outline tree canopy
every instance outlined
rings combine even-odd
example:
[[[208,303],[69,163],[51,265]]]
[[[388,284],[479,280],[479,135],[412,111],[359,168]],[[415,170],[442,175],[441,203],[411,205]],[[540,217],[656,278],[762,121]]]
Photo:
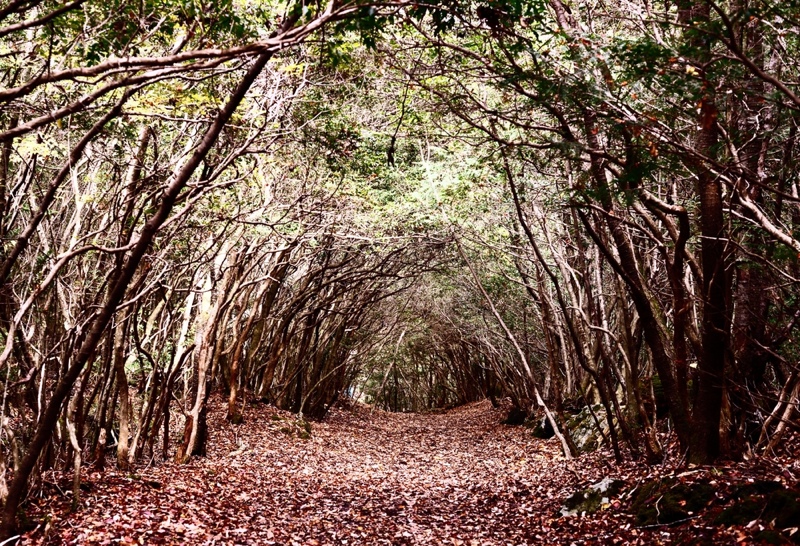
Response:
[[[0,6],[0,318],[3,393],[0,442],[2,537],[11,536],[22,501],[47,468],[74,467],[76,503],[82,464],[103,465],[109,449],[122,469],[148,459],[185,461],[205,451],[207,400],[214,389],[226,393],[230,422],[241,422],[246,400],[261,399],[315,420],[348,397],[396,411],[419,411],[507,396],[525,414],[541,409],[569,457],[580,452],[566,425],[569,411],[590,405],[617,457],[661,461],[667,455],[659,424],[668,421],[681,455],[696,463],[771,453],[794,423],[800,385],[795,331],[800,313],[800,191],[798,187],[798,3],[626,0],[613,4],[555,0],[437,0],[427,3],[148,0],[144,2],[8,0]]]

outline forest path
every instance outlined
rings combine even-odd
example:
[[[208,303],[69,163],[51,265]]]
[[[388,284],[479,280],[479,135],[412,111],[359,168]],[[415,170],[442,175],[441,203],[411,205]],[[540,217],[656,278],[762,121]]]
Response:
[[[22,543],[71,544],[264,544],[298,545],[345,544],[530,544],[559,543],[567,538],[557,528],[573,518],[553,519],[560,503],[581,480],[582,484],[598,477],[586,466],[562,460],[556,441],[535,440],[526,428],[500,425],[504,412],[483,401],[439,414],[389,414],[358,406],[350,410],[334,409],[323,423],[314,423],[311,437],[303,440],[304,430],[293,415],[262,405],[246,407],[245,423],[235,427],[224,421],[222,402],[214,401],[210,415],[211,439],[207,458],[198,458],[185,465],[168,464],[141,470],[136,474],[87,472],[88,492],[84,492],[83,509],[62,519],[56,515],[44,535],[42,526]]]

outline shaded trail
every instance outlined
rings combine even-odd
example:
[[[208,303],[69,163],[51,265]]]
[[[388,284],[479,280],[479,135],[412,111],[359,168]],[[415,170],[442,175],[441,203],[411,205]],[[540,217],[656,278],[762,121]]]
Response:
[[[500,425],[505,412],[483,401],[439,414],[389,414],[360,406],[347,410],[334,408],[324,422],[311,424],[311,436],[295,416],[261,404],[245,407],[245,424],[234,426],[224,421],[225,402],[212,398],[209,417],[211,436],[208,455],[181,466],[171,463],[127,473],[86,471],[81,511],[68,514],[70,474],[51,472],[44,476],[45,494],[27,508],[32,520],[43,522],[23,537],[22,544],[93,544],[280,545],[303,546],[340,545],[441,545],[456,546],[658,544],[755,544],[754,535],[772,524],[722,525],[713,521],[735,498],[741,485],[776,479],[796,486],[797,457],[692,469],[666,465],[648,467],[630,462],[610,468],[611,453],[602,450],[570,461],[562,459],[557,440],[536,440],[526,428]],[[633,494],[652,479],[714,484],[716,492],[705,511],[677,523],[637,527],[635,516],[627,510]],[[608,476],[625,480],[627,493],[611,499],[605,509],[588,516],[556,517],[563,502],[571,494]]]
[[[213,398],[210,408],[211,439],[207,458],[197,458],[185,465],[168,464],[138,470],[135,474],[87,471],[81,511],[68,515],[70,475],[59,472],[44,477],[52,483],[50,493],[28,512],[37,520],[50,513],[50,521],[24,536],[23,544],[200,544],[317,546],[324,545],[479,545],[732,544],[753,543],[749,537],[761,527],[724,526],[713,520],[734,497],[738,484],[792,477],[797,459],[756,465],[747,462],[690,470],[675,466],[648,467],[630,462],[610,468],[611,453],[602,450],[569,462],[562,458],[557,441],[534,439],[527,428],[499,425],[506,412],[483,401],[439,414],[389,414],[363,407],[332,410],[324,422],[312,424],[311,437],[294,415],[260,404],[245,408],[245,423],[236,427],[224,421],[224,402]],[[702,515],[672,525],[636,526],[636,518],[625,510],[633,493],[649,479],[669,479],[716,484],[716,497]],[[560,506],[570,494],[607,476],[624,479],[628,492],[591,516],[556,517]]]
[[[562,463],[556,443],[534,439],[526,428],[498,425],[504,413],[484,401],[440,414],[389,414],[358,407],[351,410],[333,409],[324,423],[314,423],[310,440],[301,438],[304,433],[293,415],[260,405],[247,408],[244,425],[232,426],[222,420],[222,404],[214,403],[211,413],[211,438],[208,457],[181,466],[170,463],[128,475],[112,471],[88,473],[82,511],[54,522],[43,536],[41,527],[27,542],[63,543],[308,544],[539,544],[561,499],[576,479]]]

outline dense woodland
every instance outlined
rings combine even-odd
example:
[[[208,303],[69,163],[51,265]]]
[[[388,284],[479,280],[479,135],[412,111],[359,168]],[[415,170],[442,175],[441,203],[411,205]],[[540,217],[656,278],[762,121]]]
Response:
[[[693,463],[768,456],[797,425],[800,298],[800,173],[798,166],[800,3],[789,1],[509,0],[294,3],[281,1],[123,0],[4,0],[0,5],[0,371],[3,388],[0,430],[1,537],[12,536],[20,509],[47,469],[74,470],[74,502],[79,501],[81,469],[187,460],[206,452],[208,396],[223,392],[230,423],[241,423],[245,404],[260,400],[317,420],[338,402],[350,398],[393,411],[420,411],[508,397],[523,414],[543,414],[568,457],[579,455],[566,423],[570,413],[589,405],[596,420],[605,422],[616,460],[664,461],[666,441],[677,441],[677,457]]]

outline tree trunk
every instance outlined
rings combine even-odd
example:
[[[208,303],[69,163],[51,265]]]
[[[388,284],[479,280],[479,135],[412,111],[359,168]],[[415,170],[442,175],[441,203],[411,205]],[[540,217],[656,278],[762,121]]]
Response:
[[[115,329],[113,355],[113,362],[116,378],[120,411],[119,421],[120,425],[117,450],[117,465],[121,470],[125,470],[129,467],[128,457],[130,434],[130,424],[132,413],[128,381],[125,369],[126,360],[124,351],[125,345],[125,334],[128,318],[122,318],[116,325]]]
[[[110,320],[123,299],[144,255],[156,234],[169,216],[181,192],[216,141],[223,128],[243,99],[247,91],[272,56],[272,50],[259,56],[208,129],[190,158],[178,171],[162,193],[160,203],[156,211],[142,228],[137,241],[128,255],[119,278],[114,284],[107,298],[88,327],[87,335],[74,357],[73,361],[55,388],[50,401],[43,413],[27,451],[9,488],[9,494],[3,509],[2,524],[0,528],[0,538],[10,538],[16,525],[16,514],[30,476],[43,449],[50,439],[57,422],[63,404],[84,367],[91,358]],[[6,267],[11,268],[7,257],[0,272],[0,282],[4,282],[7,275]],[[286,23],[290,25],[297,19],[289,17]]]

